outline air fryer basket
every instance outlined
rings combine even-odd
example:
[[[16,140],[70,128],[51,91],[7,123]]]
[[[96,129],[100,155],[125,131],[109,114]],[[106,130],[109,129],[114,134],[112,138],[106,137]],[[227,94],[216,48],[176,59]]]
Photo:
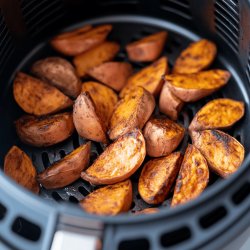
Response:
[[[250,75],[250,0],[94,0],[90,1],[78,0],[19,0],[6,1],[2,0],[0,6],[0,117],[0,239],[7,248],[25,250],[48,249],[54,245],[60,231],[74,234],[72,245],[77,242],[77,234],[85,244],[90,244],[100,238],[104,250],[121,250],[200,249],[218,249],[238,234],[250,224],[250,157],[248,153],[250,148],[249,117]],[[219,55],[212,67],[227,68],[233,75],[227,87],[198,103],[186,105],[181,114],[178,122],[187,127],[193,116],[208,100],[220,97],[228,97],[245,102],[246,108],[245,118],[228,132],[234,136],[245,146],[246,158],[244,163],[237,173],[227,180],[222,180],[213,173],[208,188],[197,200],[173,209],[169,207],[170,197],[161,205],[159,214],[132,216],[134,211],[149,207],[139,196],[137,186],[139,171],[132,177],[134,193],[130,214],[113,217],[98,217],[86,214],[75,204],[95,188],[83,180],[79,180],[65,188],[51,191],[41,190],[41,197],[37,197],[17,185],[3,174],[2,170],[4,155],[13,144],[18,145],[30,155],[39,172],[64,156],[86,141],[75,133],[70,139],[53,147],[38,149],[22,144],[17,137],[13,123],[23,112],[15,104],[12,94],[12,84],[15,74],[19,69],[28,72],[31,63],[40,58],[57,54],[49,46],[47,42],[49,38],[59,31],[72,29],[87,23],[97,24],[110,23],[115,27],[108,39],[120,42],[122,49],[115,60],[127,61],[124,45],[141,37],[163,29],[169,31],[169,37],[164,52],[167,56],[171,67],[180,51],[191,41],[204,37],[214,40],[218,44]],[[103,150],[103,145],[93,142],[91,158],[92,162]],[[183,151],[189,141],[188,134],[179,149]],[[137,70],[147,65],[140,63],[133,63],[133,67]],[[88,249],[86,245],[82,245],[82,249]]]

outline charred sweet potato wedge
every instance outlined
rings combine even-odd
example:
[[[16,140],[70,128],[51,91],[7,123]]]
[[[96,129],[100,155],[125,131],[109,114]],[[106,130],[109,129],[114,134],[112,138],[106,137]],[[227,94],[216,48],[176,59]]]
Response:
[[[142,163],[144,159],[146,154],[146,150],[145,141],[141,132],[139,129],[135,129],[122,136],[117,140],[106,148],[106,149],[88,169],[84,172],[82,172],[81,176],[84,180],[88,181],[92,184],[96,185],[107,184],[113,184],[127,179],[139,168]]]
[[[162,31],[153,34],[131,43],[126,46],[126,50],[128,54],[128,56],[131,61],[144,62],[150,62],[156,60],[160,55],[161,54],[165,44],[167,37],[168,33],[166,31]]]
[[[204,69],[208,68],[215,58],[217,53],[217,49],[216,44],[211,41],[204,39],[203,39],[196,42],[190,44],[180,55],[177,59],[174,65],[172,74],[187,74],[196,73]]]
[[[17,183],[31,191],[35,193],[39,193],[40,188],[38,183],[36,179],[36,175],[37,175],[35,167],[33,165],[31,160],[26,153],[24,153],[21,149],[16,146],[13,146],[8,152],[6,156],[5,155],[4,166],[4,173],[8,176],[15,180]]]
[[[214,70],[205,71],[193,74],[185,75],[166,75],[165,80],[171,92],[180,99],[185,102],[194,102],[200,99],[213,93],[219,89],[226,85],[230,77],[229,71],[216,69]]]
[[[196,147],[192,145],[188,145],[184,157],[176,183],[174,191],[174,194],[172,199],[171,206],[176,206],[190,201],[194,199],[200,195],[206,187],[208,183],[209,179],[209,171],[208,166],[206,160],[201,153]]]
[[[148,91],[141,87],[136,87],[134,92],[129,93],[122,99],[118,102],[115,109],[110,121],[110,125],[109,136],[111,140],[114,140],[130,131],[134,128],[138,128],[142,129],[145,124],[150,117],[155,107],[155,101],[153,96]]]
[[[123,212],[127,212],[129,210],[132,203],[132,185],[130,180],[126,180],[113,185],[109,185],[98,189],[91,193],[87,196],[80,202],[80,206],[87,212],[93,214],[109,216],[113,216]]]
[[[66,96],[56,88],[36,78],[30,76],[26,74],[19,72],[16,77],[14,81],[13,90],[14,98],[17,103],[25,112],[39,116],[55,113],[62,110],[72,106],[73,104],[72,100]]]
[[[91,146],[90,142],[82,145],[73,151],[62,159],[46,169],[41,173],[37,177],[38,182],[47,189],[52,189],[65,187],[80,178],[81,172],[88,166],[89,162]]]
[[[158,208],[153,208],[155,207],[151,208],[148,208],[138,211],[135,212],[134,215],[146,214],[150,214],[157,213],[160,211]]]
[[[156,159],[151,160],[145,164],[141,173],[139,180],[138,189],[139,193],[144,201],[150,204],[159,204],[163,202],[166,198],[175,180],[180,168],[182,158],[180,152],[175,152],[168,156]]]
[[[241,165],[244,159],[245,150],[243,146],[236,139],[229,135],[221,131],[217,130],[205,130],[201,131],[196,132],[194,130],[191,134],[193,144],[199,149],[206,159],[211,169],[222,177],[224,178],[228,177],[235,172],[236,172]]]

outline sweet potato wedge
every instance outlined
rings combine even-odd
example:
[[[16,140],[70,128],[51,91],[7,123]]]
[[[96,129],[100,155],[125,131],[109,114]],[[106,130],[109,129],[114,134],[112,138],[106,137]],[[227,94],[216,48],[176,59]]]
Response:
[[[219,89],[225,85],[226,85],[230,77],[229,71],[216,69],[217,70],[213,70],[205,71],[193,74],[185,75],[166,75],[165,80],[171,92],[180,99],[185,102],[193,102],[211,94]]]
[[[59,35],[53,38],[50,43],[53,48],[59,52],[65,55],[70,56],[75,56],[86,51],[91,49],[105,41],[106,38],[112,29],[112,25],[102,25],[92,28],[92,26],[88,25],[85,26],[79,29]]]
[[[88,75],[114,89],[114,90],[119,91],[123,88],[126,83],[128,78],[132,73],[133,70],[131,64],[130,64],[126,62],[107,62],[92,68],[87,71]]]
[[[163,81],[162,76],[168,73],[168,65],[167,58],[165,57],[161,57],[161,58],[152,64],[144,68],[130,77],[128,79],[127,83],[121,91],[119,96],[122,98],[127,94],[134,91],[137,86],[140,86],[144,88],[152,94],[156,96],[157,95],[158,95],[162,87]]]
[[[190,201],[199,196],[207,186],[209,179],[209,171],[206,160],[201,153],[196,147],[192,145],[188,145],[184,157],[179,174],[177,179],[171,204],[171,206],[176,206]]]
[[[138,190],[141,196],[144,201],[150,204],[159,204],[163,202],[166,198],[175,180],[180,168],[182,158],[180,152],[175,152],[168,156],[156,159],[151,160],[145,164],[142,171],[139,179]]]
[[[36,61],[32,66],[31,68],[31,72],[38,77],[54,86],[63,92],[64,94],[69,96],[75,98],[80,94],[81,88],[81,84],[80,79],[79,79],[73,66],[66,60],[62,58],[58,57],[49,57],[44,59]]]
[[[138,128],[142,129],[145,124],[150,117],[155,107],[155,102],[154,98],[148,91],[141,87],[136,87],[134,92],[129,93],[122,99],[118,102],[115,109],[110,121],[110,125],[109,136],[111,140],[114,140],[121,136],[125,134],[134,128]]]
[[[164,118],[151,118],[146,124],[144,128],[143,133],[146,142],[146,146],[147,154],[152,157],[159,157],[168,155],[174,151],[178,146],[182,140],[184,136],[185,132],[185,128],[178,124],[168,119]]]
[[[242,163],[244,159],[245,150],[243,146],[236,139],[229,135],[221,131],[217,130],[205,130],[201,131],[196,132],[194,130],[191,134],[193,144],[199,149],[206,159],[211,169],[225,179],[238,170]]]
[[[73,62],[76,67],[77,72],[80,77],[84,77],[86,74],[88,70],[101,64],[108,61],[111,61],[119,51],[120,47],[117,43],[107,41],[90,50],[80,54],[75,57],[74,56]]]
[[[113,184],[124,180],[129,178],[141,165],[144,159],[146,154],[146,150],[145,141],[142,134],[139,129],[135,129],[121,137],[113,143],[107,147],[107,148],[89,168],[84,172],[82,172],[81,177],[86,180],[95,185],[108,184]]]
[[[134,215],[146,214],[150,214],[157,213],[160,211],[158,208],[148,208],[138,211],[135,212]]]
[[[129,210],[132,203],[132,185],[130,180],[126,180],[113,185],[109,185],[105,187],[100,188],[91,193],[83,199],[80,203],[80,205],[86,212],[99,215],[113,216],[118,214]]]
[[[63,141],[70,137],[74,131],[74,127],[72,114],[68,112],[66,113],[58,114],[49,116],[41,117],[40,118],[33,116],[29,115],[25,115],[20,118],[15,122],[16,128],[17,133],[22,142],[33,146],[40,147],[44,147],[53,145]]]
[[[37,116],[45,115],[55,113],[62,110],[72,106],[73,104],[72,100],[66,96],[56,88],[38,79],[30,76],[26,74],[19,72],[14,80],[13,91],[14,96],[15,100],[20,107],[26,112],[30,114],[33,114]]]
[[[39,193],[40,188],[38,183],[36,179],[36,175],[37,175],[35,167],[33,165],[31,160],[26,153],[24,153],[21,149],[16,146],[13,146],[8,152],[6,156],[5,155],[4,166],[4,170],[5,174],[15,180],[17,183],[31,191],[35,193]]]
[[[37,176],[38,182],[47,189],[52,189],[65,187],[80,178],[81,172],[88,166],[89,162],[91,147],[91,143],[89,142],[83,145],[82,145],[73,151],[62,159],[46,169]]]
[[[131,43],[126,46],[126,50],[128,54],[128,56],[131,61],[144,62],[150,62],[156,60],[160,55],[161,54],[165,44],[167,37],[168,33],[166,31],[162,31],[153,34]]]
[[[190,44],[180,55],[177,59],[174,65],[173,69],[173,73],[176,74],[187,74],[196,73],[210,66],[216,56],[217,52],[217,49],[216,44],[208,40],[204,39],[203,39],[196,42]]]
[[[234,100],[225,98],[216,99],[211,101],[201,108],[194,117],[189,127],[189,130],[196,130],[217,129],[222,129],[229,128],[243,117],[244,113],[244,103],[239,101]]]

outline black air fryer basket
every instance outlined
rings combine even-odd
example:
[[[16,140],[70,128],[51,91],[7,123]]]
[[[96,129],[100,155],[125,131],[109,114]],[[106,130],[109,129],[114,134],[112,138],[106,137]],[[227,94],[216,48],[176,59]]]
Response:
[[[0,249],[20,249],[24,250],[69,249],[93,250],[95,243],[106,250],[117,250],[206,249],[220,249],[250,225],[250,125],[249,108],[250,86],[250,0],[81,0],[2,0],[0,6],[0,145]],[[124,47],[127,43],[160,30],[168,30],[169,36],[164,53],[168,56],[170,68],[179,54],[190,42],[204,37],[217,42],[219,54],[212,67],[225,68],[231,72],[232,77],[228,85],[220,91],[194,104],[186,105],[177,121],[187,127],[194,114],[209,100],[220,97],[227,97],[244,101],[246,108],[245,117],[228,132],[234,136],[245,146],[246,156],[244,163],[237,172],[225,181],[212,174],[209,186],[199,198],[185,205],[170,209],[170,197],[160,206],[160,213],[136,216],[131,213],[149,206],[140,197],[137,190],[138,172],[132,177],[133,187],[133,203],[129,214],[112,217],[98,217],[84,213],[76,204],[95,188],[82,179],[62,189],[49,191],[42,189],[39,197],[27,191],[5,176],[2,170],[4,156],[12,145],[18,145],[31,156],[38,173],[86,141],[75,133],[69,140],[52,147],[39,149],[26,146],[18,140],[13,122],[23,113],[15,103],[12,94],[12,83],[16,72],[20,70],[28,72],[31,63],[38,59],[56,54],[47,43],[50,38],[57,33],[87,24],[100,24],[108,23],[114,26],[109,38],[120,43],[122,48],[115,60],[122,61],[127,59]],[[103,145],[93,142],[91,157],[93,161],[103,150]],[[136,71],[146,65],[142,63],[132,63]],[[180,148],[185,148],[189,140],[187,134]]]

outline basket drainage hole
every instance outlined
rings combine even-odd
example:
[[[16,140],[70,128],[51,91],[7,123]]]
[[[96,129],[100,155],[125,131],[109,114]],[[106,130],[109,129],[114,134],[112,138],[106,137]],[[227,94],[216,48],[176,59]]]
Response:
[[[83,186],[79,186],[78,189],[79,191],[84,197],[88,195],[89,193]]]
[[[150,245],[148,240],[144,238],[139,238],[141,239],[125,240],[121,242],[120,242],[118,250],[148,250],[150,249]]]
[[[136,202],[132,201],[130,209],[133,209],[135,207],[135,203]]]
[[[59,153],[61,159],[63,159],[66,155],[65,151],[64,150],[60,150]]]
[[[78,201],[76,197],[72,196],[70,196],[69,199],[70,202],[73,203],[78,203]]]
[[[7,211],[6,207],[2,204],[0,202],[0,220],[2,220],[5,216]]]
[[[243,202],[247,197],[250,193],[250,183],[248,182],[245,183],[233,194],[232,199],[233,203],[237,205]]]
[[[49,160],[49,157],[47,152],[43,152],[42,155],[42,161],[45,168],[49,167],[51,164]]]
[[[51,194],[53,198],[57,201],[62,201],[63,200],[60,195],[56,192],[55,191],[51,193],[53,194]]]

